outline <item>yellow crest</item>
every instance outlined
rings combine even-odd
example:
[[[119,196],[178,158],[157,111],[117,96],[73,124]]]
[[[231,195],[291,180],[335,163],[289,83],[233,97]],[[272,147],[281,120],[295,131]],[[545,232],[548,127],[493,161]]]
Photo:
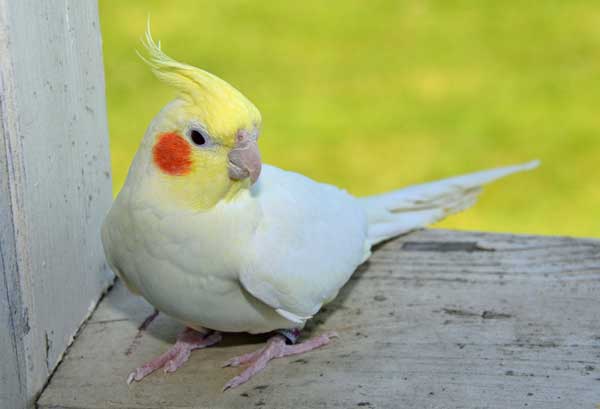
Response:
[[[159,79],[178,90],[180,97],[190,102],[190,109],[203,123],[212,137],[220,140],[226,144],[233,144],[238,130],[243,129],[250,130],[255,127],[260,127],[261,119],[260,112],[244,95],[227,82],[208,72],[196,67],[176,61],[164,53],[161,49],[160,41],[156,44],[151,36],[149,19],[143,43],[150,57],[139,56],[152,68],[154,73]]]

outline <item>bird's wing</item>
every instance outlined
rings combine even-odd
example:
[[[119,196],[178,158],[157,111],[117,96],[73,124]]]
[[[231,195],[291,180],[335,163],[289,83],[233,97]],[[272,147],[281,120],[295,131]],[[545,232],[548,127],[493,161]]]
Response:
[[[248,292],[273,308],[286,319],[301,324],[318,311],[323,304],[333,299],[365,257],[367,230],[367,220],[365,211],[355,198],[335,187],[315,182],[301,175],[265,165],[259,181],[253,188],[252,193],[261,204],[263,217],[257,229],[253,242],[249,245],[244,269],[240,274],[240,281]]]

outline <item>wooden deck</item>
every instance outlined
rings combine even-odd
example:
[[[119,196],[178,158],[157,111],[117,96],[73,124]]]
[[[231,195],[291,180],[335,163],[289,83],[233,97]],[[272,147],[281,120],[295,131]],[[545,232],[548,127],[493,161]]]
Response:
[[[240,372],[240,368],[220,368],[228,358],[257,348],[265,337],[226,333],[221,345],[193,352],[191,359],[175,374],[154,373],[140,383],[129,386],[124,381],[132,369],[163,351],[173,342],[181,326],[162,314],[144,332],[137,329],[153,309],[144,301],[128,293],[119,282],[102,302],[67,353],[38,402],[40,409],[268,408],[486,408],[595,409],[600,405],[600,240],[523,236],[432,230],[413,233],[380,246],[369,261],[358,270],[334,302],[325,308],[307,327],[306,336],[334,329],[341,335],[333,344],[302,356],[274,360],[268,369],[240,388],[221,393],[224,383]]]

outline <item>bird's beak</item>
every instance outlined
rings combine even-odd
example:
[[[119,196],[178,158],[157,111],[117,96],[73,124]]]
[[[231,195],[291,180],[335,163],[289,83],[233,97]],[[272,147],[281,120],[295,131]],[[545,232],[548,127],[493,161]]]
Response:
[[[242,180],[249,177],[253,184],[258,180],[261,170],[261,159],[257,141],[257,132],[249,132],[242,130],[238,132],[236,143],[232,150],[228,153],[228,173],[230,178],[234,180]]]

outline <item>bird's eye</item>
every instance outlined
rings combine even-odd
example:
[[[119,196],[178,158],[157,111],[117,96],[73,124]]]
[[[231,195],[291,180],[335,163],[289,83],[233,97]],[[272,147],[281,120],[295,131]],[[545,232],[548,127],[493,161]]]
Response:
[[[190,134],[190,137],[194,144],[199,145],[203,145],[206,143],[206,139],[202,133],[196,130],[192,130]]]

